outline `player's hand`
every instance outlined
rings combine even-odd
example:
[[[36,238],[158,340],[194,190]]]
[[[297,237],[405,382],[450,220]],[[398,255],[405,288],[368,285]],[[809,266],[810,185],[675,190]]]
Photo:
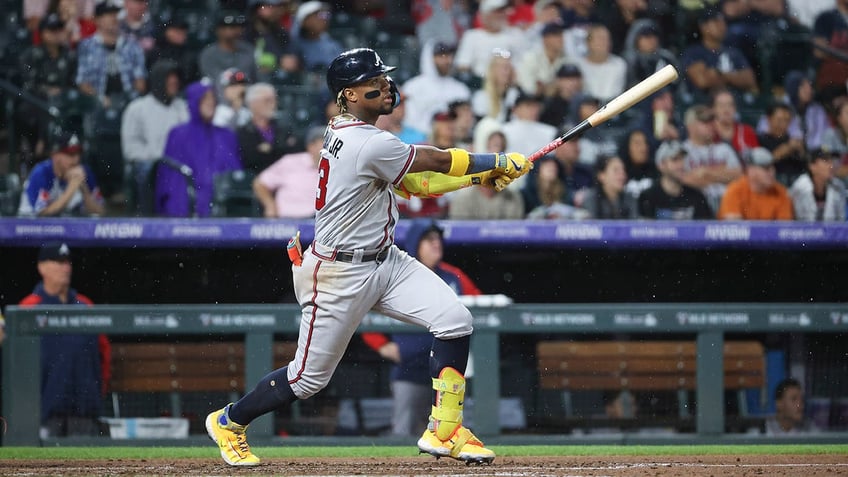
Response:
[[[514,153],[499,153],[496,166],[494,170],[513,179],[517,179],[530,171],[533,167],[532,162],[528,161],[523,154],[512,152]]]
[[[506,175],[493,170],[487,172],[482,175],[480,185],[484,187],[491,188],[499,192],[504,190],[508,185],[512,183],[513,179]]]

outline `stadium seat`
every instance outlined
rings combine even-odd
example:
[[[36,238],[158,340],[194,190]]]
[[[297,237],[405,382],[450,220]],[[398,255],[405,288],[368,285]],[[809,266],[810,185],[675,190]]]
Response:
[[[285,85],[281,85],[277,87],[278,103],[278,108],[281,112],[284,119],[294,127],[300,129],[304,128],[324,117],[323,104],[323,90],[325,86],[319,91],[311,86]]]
[[[120,133],[122,113],[128,102],[128,98],[123,95],[116,95],[111,98],[110,106],[106,107],[98,106],[86,117],[84,130],[85,134],[85,145],[84,158],[92,169],[98,181],[102,194],[108,198],[124,190],[124,164]]]
[[[13,80],[19,76],[18,67],[18,59],[22,51],[31,44],[29,33],[24,27],[15,24],[5,23],[6,32],[0,33],[0,69],[2,69],[0,76]]]
[[[84,117],[95,108],[95,100],[91,97],[81,93],[76,88],[70,88],[58,96],[54,97],[49,100],[50,107],[58,113],[58,119],[59,125],[66,129],[77,131],[81,131],[83,128]]]
[[[14,173],[0,175],[0,216],[13,216],[17,214],[18,207],[22,190],[22,186],[18,175]]]
[[[374,38],[378,31],[378,24],[375,18],[363,15],[353,14],[342,11],[336,11],[331,17],[329,28],[332,36],[340,41],[349,36],[359,39],[359,42],[351,47],[361,47],[368,44],[370,40]]]
[[[260,204],[253,194],[252,183],[255,175],[246,171],[238,170],[215,175],[212,210],[212,217],[261,217],[261,212]]]
[[[421,46],[417,38],[413,35],[395,34],[380,32],[375,39],[375,45],[386,63],[398,67],[397,71],[392,75],[402,83],[419,73],[420,65]]]
[[[156,171],[160,160],[148,161],[132,162],[125,165],[124,182],[124,192],[126,200],[126,213],[132,216],[140,217],[155,216],[155,189]]]
[[[174,0],[163,3],[162,7],[157,10],[151,8],[150,12],[155,12],[161,22],[165,22],[173,18],[178,18],[185,21],[188,26],[188,46],[198,50],[211,43],[215,40],[214,31],[216,18],[218,10],[218,2],[211,0]]]
[[[149,217],[156,216],[156,185],[157,173],[160,167],[170,168],[178,172],[183,176],[189,200],[190,216],[196,216],[196,192],[193,172],[190,167],[184,165],[169,157],[165,156],[152,161],[126,163],[124,170],[124,178],[123,190],[125,197],[126,211],[128,215],[139,217]]]
[[[765,93],[773,93],[773,87],[782,87],[784,79],[787,73],[793,70],[808,71],[813,67],[812,42],[812,32],[803,26],[789,25],[785,29],[771,28],[763,28],[761,35],[757,40],[756,47],[760,68],[759,75],[761,91]]]

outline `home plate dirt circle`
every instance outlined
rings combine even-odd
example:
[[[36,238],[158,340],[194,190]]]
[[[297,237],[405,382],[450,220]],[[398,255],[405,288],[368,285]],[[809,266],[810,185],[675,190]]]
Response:
[[[215,459],[120,459],[98,460],[0,460],[0,475],[22,477],[54,475],[73,476],[106,475],[110,476],[179,475],[227,476],[238,475],[262,476],[267,475],[308,476],[410,476],[435,477],[490,476],[513,477],[545,476],[558,477],[640,476],[661,477],[670,476],[701,477],[725,475],[742,476],[801,476],[806,477],[848,475],[848,455],[827,454],[823,455],[732,455],[636,457],[632,456],[593,456],[521,457],[499,456],[492,465],[467,465],[450,459],[437,460],[426,456],[403,458],[346,459],[342,458],[299,458],[265,459],[261,466],[246,468],[231,467]]]

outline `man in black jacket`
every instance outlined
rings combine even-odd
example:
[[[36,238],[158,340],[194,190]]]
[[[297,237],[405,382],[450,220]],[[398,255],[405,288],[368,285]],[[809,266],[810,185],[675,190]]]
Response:
[[[238,141],[244,169],[257,174],[272,164],[283,155],[292,152],[303,150],[305,146],[295,132],[288,125],[280,123],[274,116],[277,112],[276,90],[269,83],[257,83],[246,89],[245,102],[251,113],[251,121],[237,130]]]
[[[679,141],[668,141],[661,144],[656,153],[655,158],[657,167],[661,173],[661,178],[650,187],[641,193],[638,202],[639,214],[642,218],[671,220],[713,219],[714,215],[703,193],[699,190],[684,184],[682,180],[685,169],[685,150]]]
[[[146,64],[151,72],[157,62],[161,60],[171,60],[180,66],[181,79],[185,85],[200,79],[197,64],[197,53],[188,46],[188,25],[183,19],[173,18],[164,24],[164,27],[153,48],[147,53]]]
[[[74,87],[77,67],[77,56],[68,46],[68,35],[64,28],[64,23],[58,14],[52,13],[43,18],[39,25],[42,40],[40,45],[31,46],[20,55],[19,66],[24,90],[48,102],[60,99],[65,92]],[[34,153],[33,159],[41,159],[46,152],[50,116],[28,103],[22,102],[18,111],[19,124],[28,150]]]

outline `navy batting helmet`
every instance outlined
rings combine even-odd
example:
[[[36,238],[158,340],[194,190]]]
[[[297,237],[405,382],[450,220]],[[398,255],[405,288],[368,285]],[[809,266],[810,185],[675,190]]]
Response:
[[[394,71],[396,67],[386,66],[375,50],[367,48],[358,48],[343,52],[332,61],[327,72],[327,84],[330,91],[335,97],[344,88],[363,81]]]

